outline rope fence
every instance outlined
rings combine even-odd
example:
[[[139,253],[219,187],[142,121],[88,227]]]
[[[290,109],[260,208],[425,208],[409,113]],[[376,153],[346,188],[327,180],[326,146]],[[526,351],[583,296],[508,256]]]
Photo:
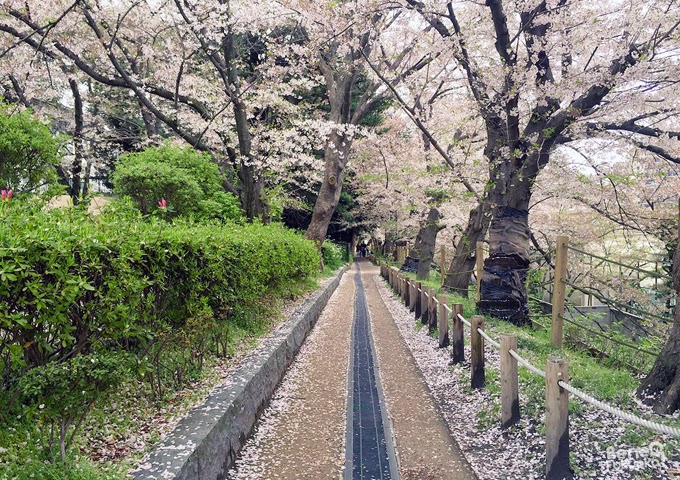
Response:
[[[501,334],[499,343],[484,331],[484,317],[476,315],[469,320],[464,318],[461,304],[448,305],[445,297],[436,295],[436,291],[407,277],[396,269],[380,262],[381,274],[423,325],[428,325],[431,333],[439,327],[439,347],[451,346],[452,363],[464,362],[464,326],[470,328],[470,379],[472,388],[483,388],[485,383],[484,362],[484,341],[500,352],[501,390],[501,427],[505,429],[517,423],[520,419],[517,365],[546,380],[546,477],[559,479],[561,474],[568,474],[569,459],[568,442],[560,442],[562,438],[568,437],[568,392],[583,401],[624,421],[675,437],[680,437],[680,429],[675,427],[644,419],[598,400],[568,383],[567,361],[556,358],[549,358],[544,372],[518,354],[516,334]],[[581,328],[588,327],[572,322]],[[452,321],[449,325],[449,314]],[[651,355],[655,353],[644,351]],[[566,469],[558,471],[551,469]]]
[[[629,310],[644,315],[666,321],[668,321],[670,317],[656,314],[640,308],[613,300],[606,297],[593,290],[579,286],[563,278],[563,283],[584,294],[592,296],[604,304],[610,306],[618,307],[621,309]]]
[[[655,431],[661,433],[676,437],[680,437],[680,429],[667,425],[654,422],[644,419],[598,400],[563,381],[558,381],[559,386],[568,391],[583,401],[596,407],[620,419]]]
[[[639,347],[631,343],[616,339],[612,337],[587,326],[580,322],[578,322],[566,317],[560,317],[568,323],[586,331],[592,334],[600,337],[619,345],[627,347],[644,354],[656,357],[661,352],[655,352],[645,349]]]
[[[593,254],[572,246],[568,245],[568,249],[587,256],[601,260],[604,262],[615,265],[645,274],[651,277],[656,278],[667,279],[671,279],[670,275],[665,274],[654,271],[643,269],[642,268],[616,261],[600,256]]]

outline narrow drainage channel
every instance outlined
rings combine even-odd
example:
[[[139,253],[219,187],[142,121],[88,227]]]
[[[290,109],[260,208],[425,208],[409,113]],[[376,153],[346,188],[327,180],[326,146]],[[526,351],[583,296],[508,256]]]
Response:
[[[366,303],[365,293],[358,261],[355,278],[356,291],[355,295],[350,368],[350,377],[348,393],[348,401],[345,480],[394,479],[399,479],[395,452],[385,406],[384,398],[375,361],[375,353]]]

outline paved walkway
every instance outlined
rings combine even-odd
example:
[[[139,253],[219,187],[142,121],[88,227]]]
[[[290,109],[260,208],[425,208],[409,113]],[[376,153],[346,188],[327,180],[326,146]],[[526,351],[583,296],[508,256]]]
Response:
[[[246,446],[236,466],[229,474],[230,479],[411,479],[415,480],[474,479],[474,475],[451,437],[426,385],[385,304],[394,300],[382,298],[377,287],[379,269],[362,258],[344,277],[264,414],[256,433]]]

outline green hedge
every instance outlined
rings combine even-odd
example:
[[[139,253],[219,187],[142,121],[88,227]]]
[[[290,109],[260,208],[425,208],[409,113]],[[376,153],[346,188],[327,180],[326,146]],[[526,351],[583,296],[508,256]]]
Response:
[[[14,205],[0,212],[0,336],[0,370],[7,385],[8,373],[24,365],[32,367],[66,359],[78,353],[86,353],[96,345],[117,346],[146,341],[161,333],[184,328],[198,319],[202,324],[226,322],[242,309],[256,302],[264,292],[286,280],[308,276],[318,269],[318,255],[313,245],[297,234],[278,226],[168,223],[159,219],[143,219],[131,209],[115,204],[96,218],[75,209],[45,211],[37,207]]]

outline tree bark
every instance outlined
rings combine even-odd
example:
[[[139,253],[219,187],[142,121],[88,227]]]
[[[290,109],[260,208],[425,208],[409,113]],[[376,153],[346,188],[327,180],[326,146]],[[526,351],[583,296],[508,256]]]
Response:
[[[81,194],[81,183],[82,163],[84,156],[84,145],[83,132],[84,126],[83,103],[78,87],[77,81],[73,78],[69,78],[69,84],[74,100],[74,115],[75,125],[73,133],[74,155],[74,159],[70,171],[70,187],[68,192],[75,206],[79,203]]]
[[[484,263],[484,269],[481,285],[481,297],[478,307],[482,313],[509,320],[519,325],[528,323],[528,306],[525,282],[530,261],[529,256],[529,240],[528,211],[507,206],[499,206],[491,223],[489,234],[489,256]]]
[[[643,380],[636,394],[647,404],[653,405],[654,411],[660,414],[671,414],[680,408],[680,307],[676,306],[674,317],[674,322],[667,341],[648,376]],[[673,283],[676,293],[680,299],[680,231],[679,229],[678,241],[673,258],[672,275]]]
[[[400,269],[401,271],[417,273],[418,280],[425,280],[429,278],[429,274],[433,260],[437,234],[442,228],[437,224],[442,217],[436,206],[431,206],[426,217],[420,224],[414,246],[413,246]]]
[[[245,212],[247,219],[251,221],[256,218],[260,218],[264,224],[268,224],[270,220],[269,209],[263,198],[263,182],[257,177],[257,173],[254,167],[242,163],[239,169],[238,176],[241,182],[240,202],[242,207]]]
[[[418,267],[417,276],[417,280],[428,280],[433,260],[437,234],[442,228],[438,222],[442,218],[440,213],[437,208],[433,206],[430,209],[424,229],[422,229],[421,244]]]
[[[462,296],[468,298],[468,285],[476,262],[475,253],[475,247],[478,241],[482,241],[486,236],[491,218],[489,202],[481,202],[470,213],[468,223],[462,236],[454,246],[455,250],[452,260],[448,268],[444,284],[444,288],[448,291]]]
[[[320,250],[325,239],[329,224],[337,206],[342,189],[344,174],[352,139],[335,130],[331,134],[324,151],[325,163],[325,174],[315,203],[311,221],[306,233],[306,238],[313,241]]]

